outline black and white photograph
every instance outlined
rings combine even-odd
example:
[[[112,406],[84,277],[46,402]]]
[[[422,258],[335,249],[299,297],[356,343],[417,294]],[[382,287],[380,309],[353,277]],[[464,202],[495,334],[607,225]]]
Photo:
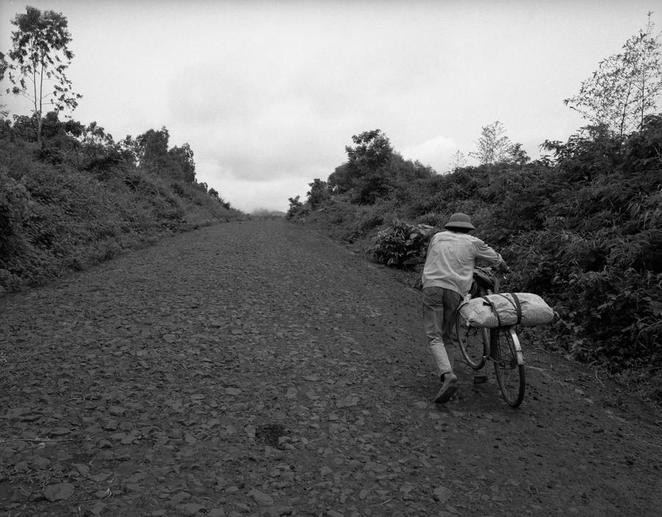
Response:
[[[645,0],[0,0],[0,517],[496,517],[509,516],[652,517],[662,515],[662,5]]]

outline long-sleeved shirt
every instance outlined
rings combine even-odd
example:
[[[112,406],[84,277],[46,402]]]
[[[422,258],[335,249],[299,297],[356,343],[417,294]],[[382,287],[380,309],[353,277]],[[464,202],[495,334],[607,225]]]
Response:
[[[486,263],[490,265],[497,265],[503,262],[502,256],[478,238],[468,234],[449,231],[441,231],[432,237],[429,246],[422,276],[422,287],[440,287],[452,290],[459,293],[463,296],[467,294],[471,288],[474,268],[477,261]]]

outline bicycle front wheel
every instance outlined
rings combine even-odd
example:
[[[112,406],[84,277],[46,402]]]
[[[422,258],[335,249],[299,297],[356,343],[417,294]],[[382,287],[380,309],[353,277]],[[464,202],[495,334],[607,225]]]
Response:
[[[495,329],[492,333],[492,355],[494,360],[497,382],[503,397],[510,406],[517,407],[522,403],[525,392],[525,369],[520,344],[517,335],[512,327]]]
[[[456,329],[460,351],[466,362],[472,369],[477,370],[481,369],[485,365],[487,347],[489,340],[489,333],[487,329],[468,326],[462,317],[459,314],[456,323]]]

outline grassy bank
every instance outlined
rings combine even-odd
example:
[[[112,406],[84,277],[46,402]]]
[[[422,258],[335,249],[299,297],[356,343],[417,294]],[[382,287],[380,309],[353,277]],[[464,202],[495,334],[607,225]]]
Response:
[[[201,226],[245,217],[241,212],[233,209],[213,190],[195,180],[191,153],[182,160],[178,153],[179,148],[163,148],[155,152],[149,148],[149,137],[155,134],[167,135],[167,131],[147,133],[145,138],[129,139],[120,145],[96,125],[84,127],[76,123],[62,123],[52,116],[45,125],[44,140],[37,144],[28,119],[18,120],[12,124],[5,120],[0,133],[0,295],[44,282],[71,271],[79,270],[113,257],[126,250],[147,245],[165,236]]]

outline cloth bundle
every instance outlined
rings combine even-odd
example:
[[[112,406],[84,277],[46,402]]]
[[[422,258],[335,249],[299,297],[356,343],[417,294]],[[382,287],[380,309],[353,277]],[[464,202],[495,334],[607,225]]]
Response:
[[[527,326],[535,326],[551,323],[556,318],[553,310],[540,296],[530,293],[499,293],[478,298],[474,298],[462,304],[458,309],[461,316],[463,325],[474,327],[494,328],[502,326],[518,325]]]

